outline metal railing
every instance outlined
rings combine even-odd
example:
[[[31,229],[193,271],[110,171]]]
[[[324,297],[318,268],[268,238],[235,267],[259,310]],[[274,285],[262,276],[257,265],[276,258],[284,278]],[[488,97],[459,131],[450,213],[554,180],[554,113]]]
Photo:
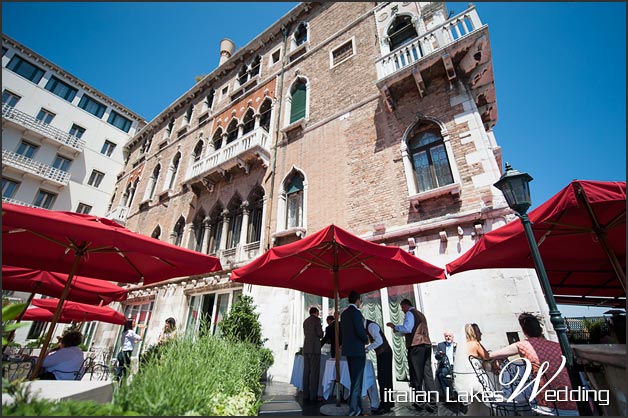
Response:
[[[42,178],[59,184],[65,186],[69,183],[70,175],[68,172],[60,170],[51,166],[13,152],[3,149],[2,155],[3,159],[3,165],[7,165],[32,174]]]
[[[18,124],[30,130],[38,133],[61,143],[78,151],[82,152],[85,145],[85,141],[77,137],[43,122],[38,120],[34,117],[16,109],[8,104],[4,104],[2,110],[2,116],[6,119]]]
[[[208,156],[199,160],[190,166],[186,174],[185,182],[208,172],[222,164],[239,156],[255,147],[260,147],[270,154],[269,145],[269,135],[267,131],[260,127],[229,144],[217,150]]]
[[[378,79],[382,79],[413,64],[426,56],[447,46],[457,41],[461,38],[481,28],[482,24],[474,7],[472,7],[453,17],[445,22],[441,25],[419,36],[410,42],[397,48],[376,61]]]

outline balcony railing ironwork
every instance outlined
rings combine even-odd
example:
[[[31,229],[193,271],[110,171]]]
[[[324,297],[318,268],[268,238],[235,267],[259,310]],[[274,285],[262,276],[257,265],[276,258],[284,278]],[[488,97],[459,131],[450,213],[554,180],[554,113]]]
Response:
[[[49,165],[4,149],[2,151],[3,165],[10,166],[20,170],[34,175],[46,180],[65,186],[69,183],[70,177],[70,173],[58,169]]]
[[[46,137],[61,143],[77,151],[82,152],[85,146],[85,141],[77,137],[52,126],[36,119],[35,117],[18,110],[8,104],[4,104],[2,110],[2,117],[7,120],[11,121],[25,128],[38,133]]]
[[[397,48],[376,61],[377,72],[379,80],[389,76],[411,65],[432,53],[442,49],[471,33],[480,29],[483,26],[474,7],[472,7],[453,17],[445,22],[441,25],[419,36],[410,42]]]

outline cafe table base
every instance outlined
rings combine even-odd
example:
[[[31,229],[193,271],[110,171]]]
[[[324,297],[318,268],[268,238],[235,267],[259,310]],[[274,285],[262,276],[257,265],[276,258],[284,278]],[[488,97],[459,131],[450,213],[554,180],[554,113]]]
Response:
[[[376,409],[380,403],[377,384],[372,361],[367,359],[365,366],[361,397],[368,395],[370,399],[371,408]],[[323,395],[324,399],[328,399],[331,393],[335,379],[335,359],[330,359],[326,361],[322,380]],[[351,382],[348,368],[348,364],[345,358],[340,358],[340,384],[346,388],[344,392],[345,399],[348,399]]]

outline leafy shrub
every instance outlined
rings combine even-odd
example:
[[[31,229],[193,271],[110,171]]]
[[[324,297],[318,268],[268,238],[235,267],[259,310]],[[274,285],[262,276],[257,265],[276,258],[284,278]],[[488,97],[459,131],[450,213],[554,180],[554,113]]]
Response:
[[[135,410],[144,415],[172,416],[195,415],[207,416],[228,415],[256,415],[259,407],[262,388],[259,380],[264,370],[262,366],[268,359],[264,360],[261,348],[249,343],[235,342],[209,335],[201,335],[194,337],[188,336],[173,340],[154,349],[154,354],[144,358],[142,366],[139,371],[133,378],[123,382],[114,395],[114,403],[124,410]]]
[[[26,304],[22,303],[9,303],[5,304],[5,300],[3,298],[2,317],[2,345],[4,348],[8,343],[8,339],[11,332],[21,327],[27,325],[22,323],[12,323],[13,320],[19,316],[26,306]]]
[[[589,336],[589,343],[595,344],[599,343],[604,329],[607,326],[603,320],[596,319],[598,320],[591,320],[584,318],[584,326],[588,332]]]
[[[247,295],[242,295],[236,303],[232,305],[231,309],[225,319],[220,322],[219,326],[223,336],[234,341],[249,342],[259,347],[263,346],[264,340],[262,340],[261,324],[258,319],[260,314],[255,312],[255,308],[252,297]]]
[[[110,404],[101,404],[94,401],[83,401],[65,400],[61,402],[39,399],[35,399],[28,402],[22,402],[11,405],[3,405],[2,411],[3,415],[10,416],[131,416],[129,415],[139,416],[140,414],[134,412],[122,410],[118,405]]]
[[[274,357],[271,349],[265,348],[261,348],[260,351],[261,361],[261,365],[264,370],[267,369],[274,364]]]

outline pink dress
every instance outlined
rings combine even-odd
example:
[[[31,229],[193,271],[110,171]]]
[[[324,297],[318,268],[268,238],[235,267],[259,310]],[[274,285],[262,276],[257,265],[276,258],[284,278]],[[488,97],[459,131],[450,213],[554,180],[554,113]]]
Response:
[[[516,343],[520,355],[532,362],[532,372],[534,376],[537,374],[540,364],[547,361],[550,365],[543,375],[548,379],[555,375],[562,361],[561,357],[562,353],[559,343],[550,341],[544,338],[533,337]],[[577,404],[573,401],[562,401],[548,402],[545,399],[545,392],[549,389],[553,390],[564,389],[570,390],[572,389],[567,370],[565,366],[554,380],[544,389],[539,391],[536,397],[536,401],[538,405],[550,408],[556,407],[562,410],[577,410]],[[542,379],[539,388],[548,380]]]

